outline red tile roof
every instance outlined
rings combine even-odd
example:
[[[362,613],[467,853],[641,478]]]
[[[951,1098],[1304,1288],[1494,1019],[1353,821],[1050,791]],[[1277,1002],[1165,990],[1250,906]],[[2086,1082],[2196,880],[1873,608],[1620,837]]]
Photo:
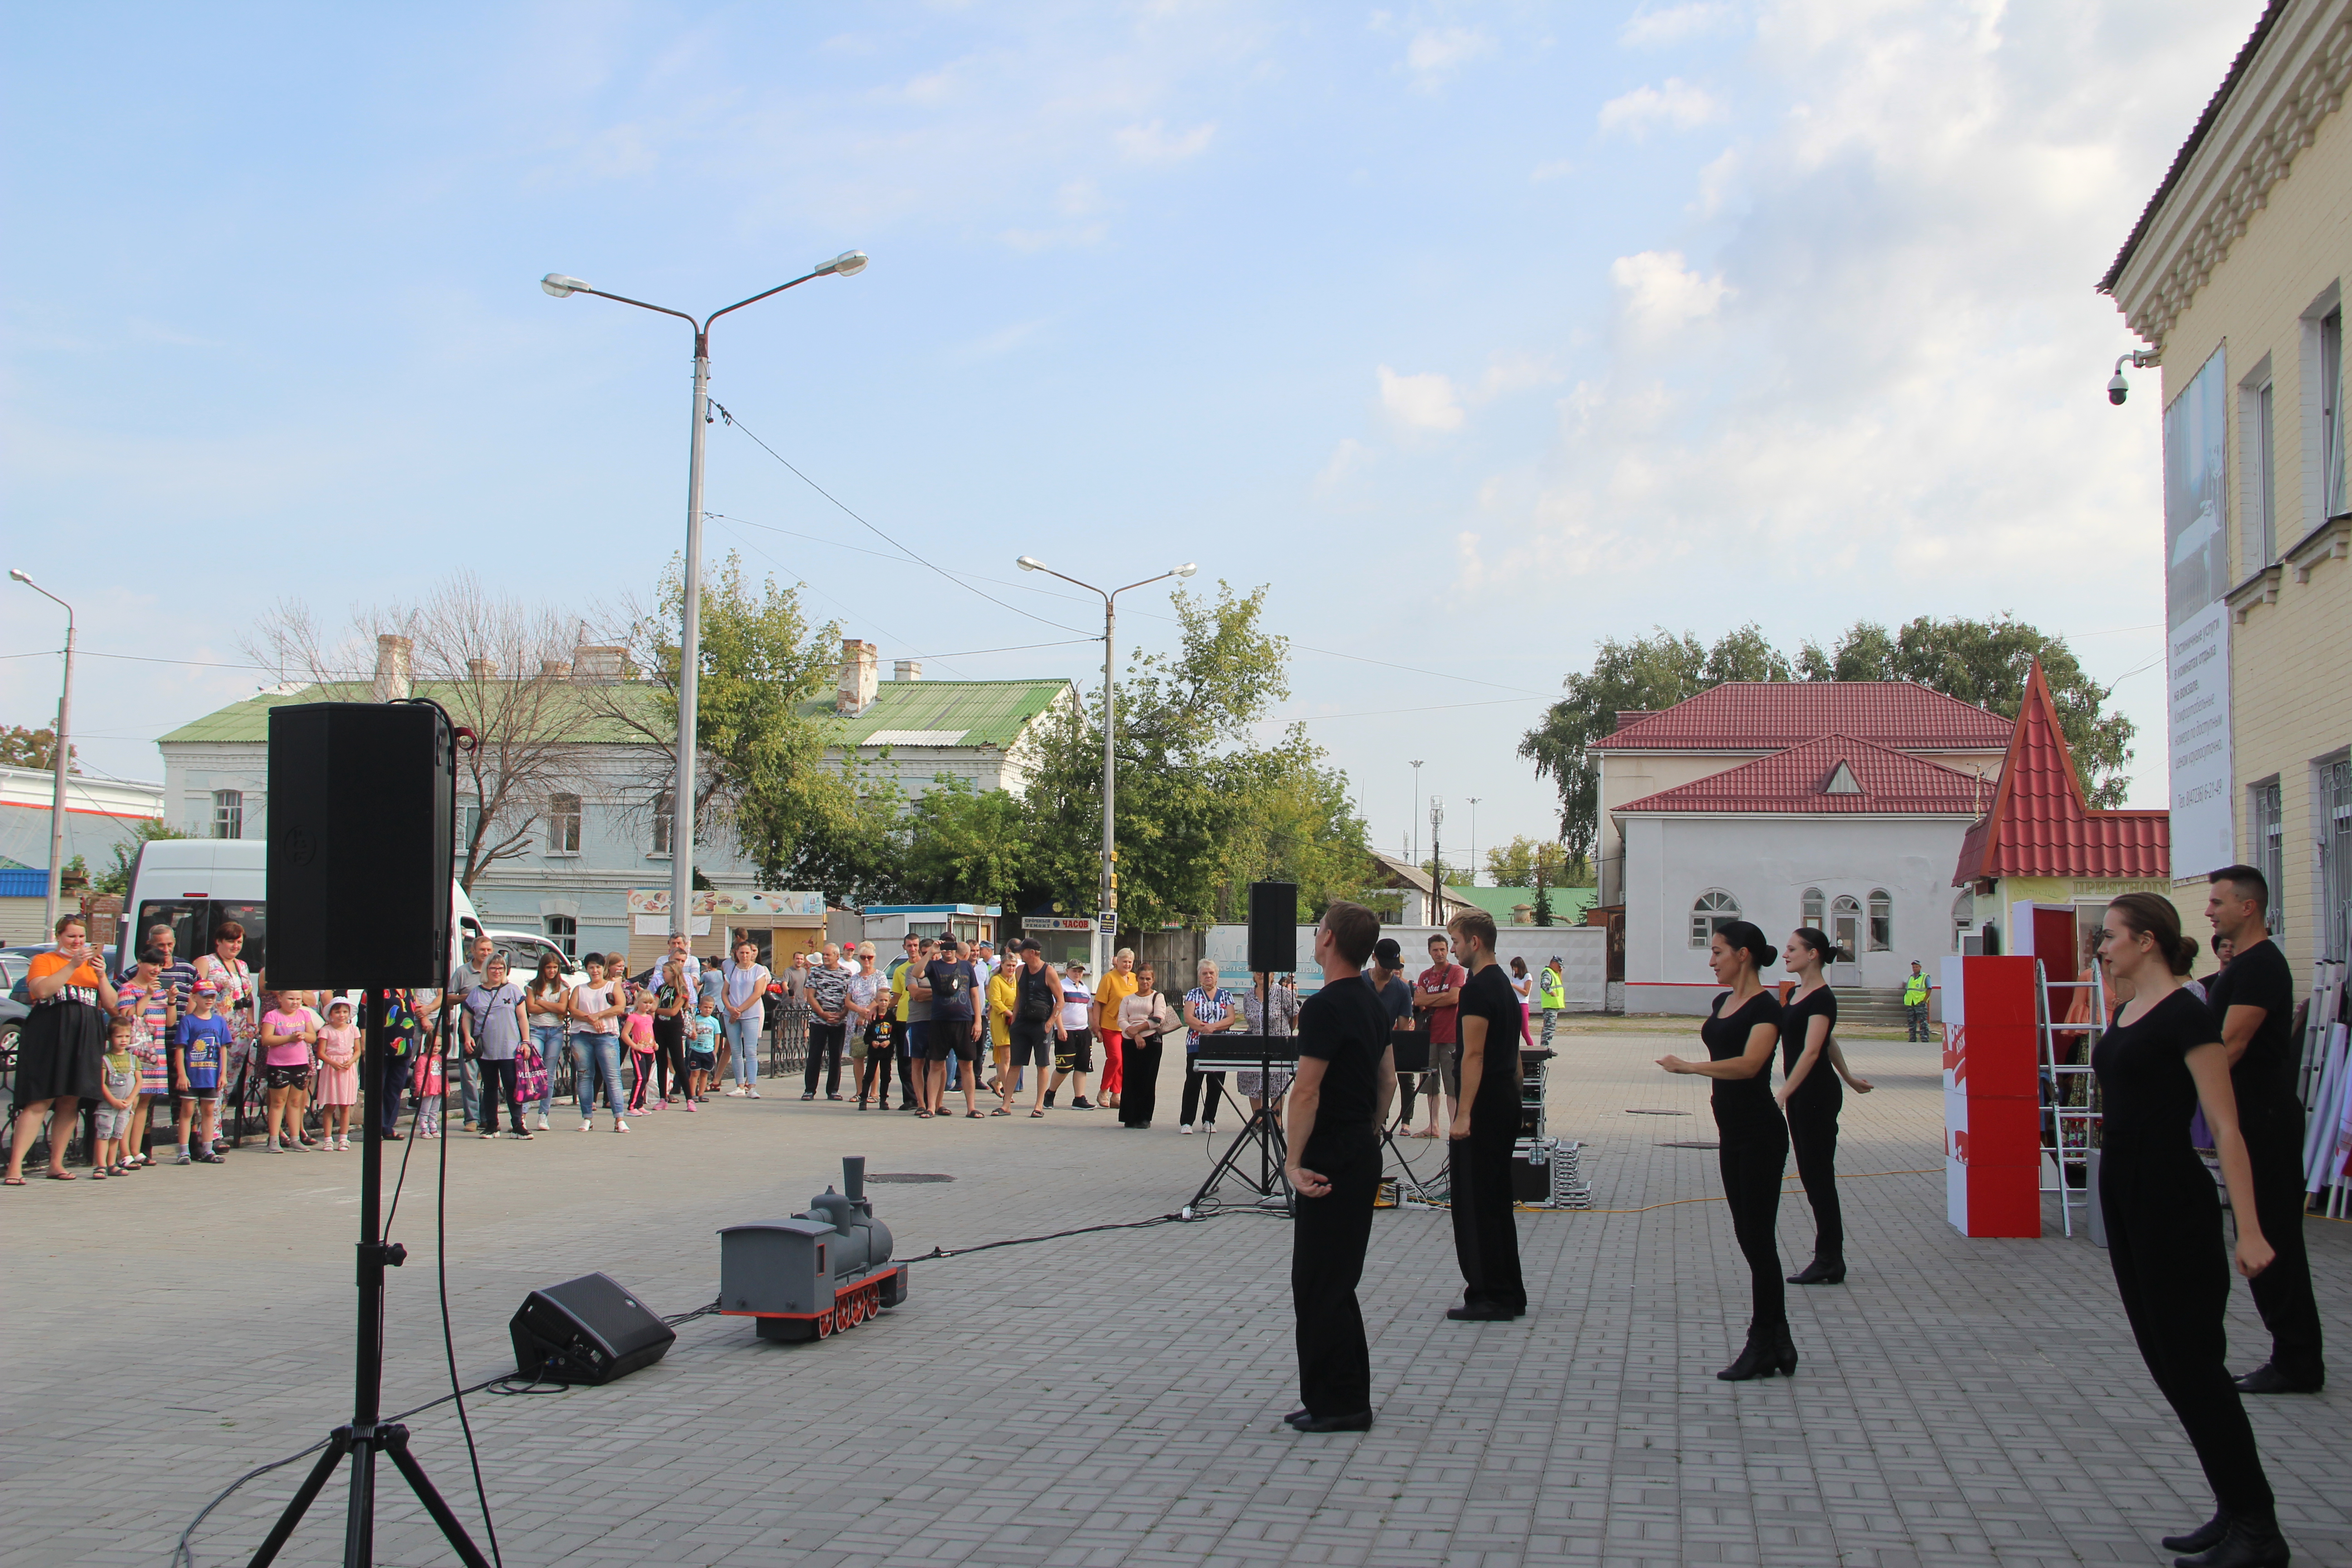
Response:
[[[1851,736],[1832,733],[1684,785],[1650,795],[1613,809],[1622,812],[1710,812],[1815,814],[1947,814],[1966,816],[1980,812],[1990,793],[1990,784],[1971,774]],[[1827,789],[1843,763],[1861,793],[1829,793]]]
[[[2147,879],[2169,876],[2169,814],[2163,810],[2092,810],[2087,804],[2038,660],[2032,668],[1991,807],[1967,833],[1954,876],[1955,887],[2006,875]]]
[[[1616,731],[1593,743],[1597,750],[1780,751],[1831,733],[1843,735],[1901,750],[1991,750],[2009,742],[2010,722],[1980,708],[1908,681],[1793,681],[1790,682],[1726,682],[1661,711],[1624,715]]]

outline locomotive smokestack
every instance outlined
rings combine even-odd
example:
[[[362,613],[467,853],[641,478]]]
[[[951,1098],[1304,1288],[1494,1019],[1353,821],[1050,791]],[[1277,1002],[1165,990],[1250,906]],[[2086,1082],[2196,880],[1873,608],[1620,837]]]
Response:
[[[866,1158],[862,1156],[845,1156],[843,1161],[844,1175],[844,1194],[854,1202],[863,1200],[865,1194]]]

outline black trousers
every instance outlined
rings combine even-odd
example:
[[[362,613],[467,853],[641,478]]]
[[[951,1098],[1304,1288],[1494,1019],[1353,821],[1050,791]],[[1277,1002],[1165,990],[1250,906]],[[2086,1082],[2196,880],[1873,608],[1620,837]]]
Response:
[[[2302,1161],[2305,1112],[2292,1100],[2285,1107],[2248,1117],[2242,1124],[2252,1167],[2258,1219],[2264,1237],[2276,1251],[2273,1262],[2250,1282],[2254,1303],[2273,1338],[2271,1363],[2287,1377],[2315,1383],[2325,1376],[2322,1326],[2314,1294],[2304,1230],[2306,1202]]]
[[[1517,1247],[1510,1163],[1517,1126],[1516,1104],[1486,1115],[1484,1107],[1474,1105],[1470,1137],[1448,1142],[1452,1224],[1458,1261],[1465,1282],[1465,1306],[1496,1308],[1517,1314],[1527,1311],[1527,1300]]]
[[[1789,1105],[1788,1125],[1790,1146],[1816,1224],[1815,1261],[1842,1263],[1844,1237],[1835,1167],[1838,1120],[1843,1099],[1843,1086],[1827,1062],[1818,1059]]]
[[[1119,1121],[1129,1126],[1146,1127],[1151,1122],[1156,1107],[1156,1087],[1162,1058],[1162,1037],[1156,1035],[1128,1038],[1124,1048],[1123,1082],[1120,1091]]]
[[[1222,1094],[1225,1076],[1223,1072],[1202,1073],[1188,1062],[1187,1072],[1181,1097],[1180,1123],[1187,1126],[1195,1124],[1205,1091],[1207,1101],[1207,1125],[1213,1125],[1216,1110]]]
[[[478,1059],[481,1080],[478,1126],[484,1133],[493,1133],[499,1130],[499,1106],[503,1101],[510,1110],[511,1130],[519,1133],[526,1131],[518,1089],[516,1061],[509,1058],[504,1060]]]
[[[886,1024],[879,1033],[867,1037],[867,1054],[863,1066],[871,1078],[871,1085],[861,1076],[858,1088],[860,1099],[873,1098],[879,1103],[887,1103],[895,1049],[889,1025]]]
[[[681,1018],[665,1018],[656,1016],[653,1022],[656,1098],[667,1100],[670,1097],[674,1087],[678,1094],[683,1095],[687,1081],[683,1044],[684,1027]]]
[[[379,1129],[381,1133],[387,1136],[397,1131],[403,1099],[410,1077],[411,1060],[407,1056],[388,1057],[383,1065],[383,1087],[376,1109],[380,1117]]]
[[[814,1019],[807,1025],[807,1059],[804,1071],[804,1092],[814,1094],[816,1089],[821,1067],[825,1070],[825,1090],[829,1095],[837,1094],[840,1089],[842,1057],[845,1040],[845,1023],[826,1024]]]
[[[1345,1143],[1318,1136],[1301,1163],[1330,1179],[1331,1190],[1325,1196],[1296,1200],[1293,1261],[1291,1274],[1302,1404],[1317,1418],[1357,1414],[1370,1409],[1369,1347],[1356,1292],[1369,1244],[1381,1162],[1379,1144],[1367,1133]]]
[[[1789,1132],[1777,1117],[1769,1127],[1737,1141],[1725,1134],[1718,1152],[1718,1165],[1730,1211],[1735,1236],[1752,1276],[1750,1332],[1780,1330],[1786,1326],[1785,1280],[1777,1249],[1776,1223],[1789,1148]]]
[[[2214,1186],[2200,1164],[2162,1180],[2127,1150],[2110,1146],[2101,1167],[2100,1194],[2107,1232],[2110,1261],[2128,1321],[2149,1372],[2180,1420],[2221,1509],[2233,1514],[2270,1515],[2273,1499],[2239,1393],[2227,1370],[2224,1321],[2231,1274]]]

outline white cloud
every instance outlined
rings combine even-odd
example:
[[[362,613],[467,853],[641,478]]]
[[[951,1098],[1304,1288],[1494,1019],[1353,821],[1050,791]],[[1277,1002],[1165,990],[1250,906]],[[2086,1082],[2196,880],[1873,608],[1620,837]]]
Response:
[[[1654,7],[1645,3],[1619,29],[1619,41],[1626,47],[1666,47],[1727,30],[1737,19],[1737,9],[1727,0],[1691,0],[1687,3]]]
[[[1407,46],[1405,63],[1415,78],[1415,86],[1431,90],[1469,63],[1493,51],[1494,39],[1481,29],[1455,26],[1418,31]]]
[[[1539,184],[1564,177],[1575,172],[1576,165],[1570,160],[1561,159],[1538,164],[1530,171],[1530,182]]]
[[[1370,462],[1375,455],[1373,448],[1349,437],[1339,442],[1318,477],[1318,489],[1328,489],[1336,487]]]
[[[1381,405],[1391,419],[1408,431],[1454,431],[1464,426],[1465,415],[1451,378],[1440,372],[1401,375],[1385,364],[1378,367]]]
[[[1612,261],[1610,273],[1612,282],[1624,292],[1626,316],[1638,331],[1654,334],[1671,331],[1713,313],[1731,290],[1719,275],[1710,279],[1687,267],[1680,251],[1645,251]]]
[[[1604,102],[1598,114],[1599,129],[1605,133],[1622,132],[1638,139],[1656,125],[1685,131],[1723,117],[1724,110],[1717,100],[1702,89],[1671,77],[1660,87],[1643,86]]]
[[[1171,134],[1159,119],[1147,123],[1129,126],[1117,132],[1115,141],[1121,154],[1129,161],[1147,163],[1171,163],[1188,160],[1208,148],[1216,130],[1215,121],[1205,122],[1185,132]]]

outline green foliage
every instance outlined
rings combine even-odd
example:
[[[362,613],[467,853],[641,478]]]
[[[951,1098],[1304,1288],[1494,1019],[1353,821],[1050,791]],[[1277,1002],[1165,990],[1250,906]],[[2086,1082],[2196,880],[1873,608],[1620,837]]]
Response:
[[[172,827],[160,818],[141,821],[129,841],[118,842],[112,848],[112,865],[100,872],[92,881],[91,891],[97,894],[112,894],[127,897],[130,891],[132,866],[142,845],[152,841],[186,839],[193,836]]]
[[[1027,813],[1021,800],[1003,789],[979,793],[969,779],[942,775],[931,790],[917,798],[906,813],[899,879],[909,901],[992,903],[1014,910],[1029,888],[1034,853]]]
[[[46,772],[54,768],[56,736],[53,727],[32,729],[22,726],[0,727],[0,765]],[[69,773],[79,773],[78,747],[68,747],[68,768]]]
[[[1498,887],[1588,886],[1589,864],[1582,856],[1572,858],[1562,844],[1517,835],[1507,846],[1490,847],[1486,855],[1486,871],[1492,884]]]

